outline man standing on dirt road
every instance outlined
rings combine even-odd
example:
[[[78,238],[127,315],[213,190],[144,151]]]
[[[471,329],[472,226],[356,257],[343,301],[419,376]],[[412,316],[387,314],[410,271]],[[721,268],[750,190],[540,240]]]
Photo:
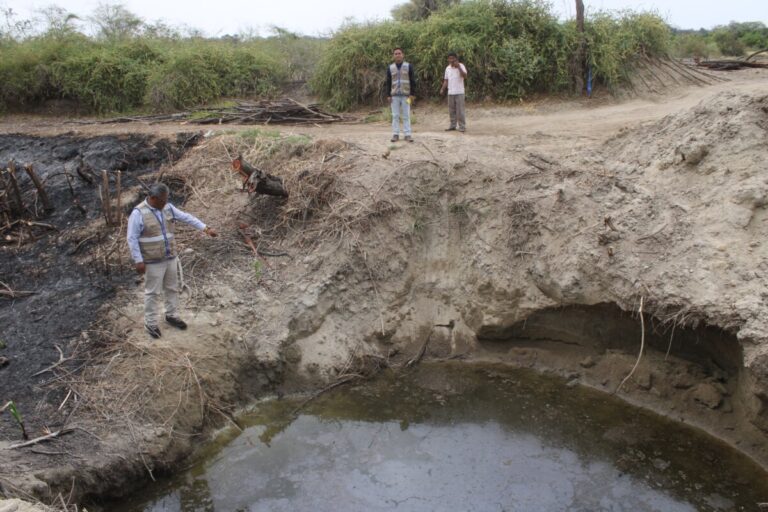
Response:
[[[450,52],[447,57],[448,61],[448,65],[445,71],[444,78],[440,92],[441,95],[445,93],[447,88],[450,125],[445,131],[453,131],[457,129],[461,132],[466,131],[465,108],[465,92],[464,81],[467,76],[467,71],[465,65],[460,63],[456,53]]]
[[[392,127],[393,135],[390,142],[395,142],[399,141],[400,123],[401,117],[406,141],[413,142],[411,130],[410,109],[415,96],[413,94],[416,86],[414,69],[412,65],[404,60],[404,51],[398,47],[393,50],[393,62],[387,69],[387,81],[388,99],[391,105],[392,117]]]
[[[208,227],[197,218],[176,208],[168,202],[169,190],[165,184],[156,183],[150,187],[147,199],[134,208],[128,220],[127,237],[128,244],[137,272],[145,275],[145,328],[149,335],[156,339],[162,335],[158,325],[158,301],[161,291],[165,294],[165,321],[177,329],[187,329],[187,324],[178,317],[178,270],[179,266],[174,237],[174,225],[177,220],[190,225],[212,237],[218,236],[216,231]]]

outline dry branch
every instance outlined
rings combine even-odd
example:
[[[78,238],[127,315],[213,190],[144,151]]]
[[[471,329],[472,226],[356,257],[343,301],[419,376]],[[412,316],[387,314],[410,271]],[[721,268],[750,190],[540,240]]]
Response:
[[[64,429],[21,443],[8,446],[7,449],[16,449],[38,444],[38,443],[54,439],[73,431],[73,429]]]

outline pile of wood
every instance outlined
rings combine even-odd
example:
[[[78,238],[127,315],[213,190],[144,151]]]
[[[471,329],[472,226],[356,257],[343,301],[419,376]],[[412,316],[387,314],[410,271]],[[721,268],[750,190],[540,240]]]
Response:
[[[186,122],[198,124],[310,124],[328,123],[349,120],[341,115],[324,112],[317,104],[305,105],[289,98],[278,100],[264,100],[256,102],[237,101],[234,106],[220,108],[206,107],[170,114],[162,114],[142,116],[118,117],[97,122],[103,124],[137,122],[159,123],[164,122]],[[82,124],[88,122],[76,121]]]

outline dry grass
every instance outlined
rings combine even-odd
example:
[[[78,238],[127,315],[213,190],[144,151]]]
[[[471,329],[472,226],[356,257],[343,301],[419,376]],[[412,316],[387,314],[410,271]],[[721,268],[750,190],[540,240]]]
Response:
[[[167,176],[184,175],[192,192],[189,196],[191,202],[211,207],[206,213],[206,221],[221,229],[224,243],[237,245],[239,250],[243,250],[242,238],[236,226],[245,218],[250,225],[249,231],[258,246],[271,248],[280,245],[290,238],[293,247],[313,246],[321,242],[344,240],[354,245],[357,233],[366,229],[375,218],[399,210],[391,200],[378,199],[362,186],[343,177],[358,165],[353,149],[341,141],[314,141],[302,136],[282,136],[271,133],[258,133],[255,137],[241,136],[224,136],[210,141],[198,148],[180,164],[167,172]],[[238,155],[242,155],[244,160],[282,179],[290,195],[286,199],[264,196],[249,196],[242,190],[242,183],[238,175],[231,171],[231,161]]]

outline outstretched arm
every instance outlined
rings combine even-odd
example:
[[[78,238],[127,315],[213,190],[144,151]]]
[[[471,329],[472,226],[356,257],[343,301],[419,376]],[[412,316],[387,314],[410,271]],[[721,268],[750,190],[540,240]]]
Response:
[[[174,218],[180,221],[190,225],[199,230],[203,231],[210,236],[218,236],[214,229],[208,227],[201,221],[193,215],[183,211],[179,209],[172,205],[169,205],[173,214]]]

